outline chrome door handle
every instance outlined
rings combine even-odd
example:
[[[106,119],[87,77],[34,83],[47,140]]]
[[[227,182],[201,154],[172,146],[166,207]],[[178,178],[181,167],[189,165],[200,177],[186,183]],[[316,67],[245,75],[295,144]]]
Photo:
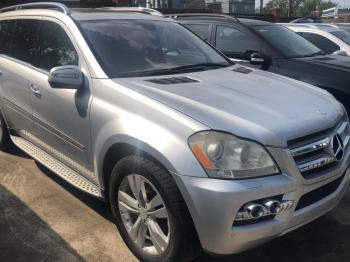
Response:
[[[30,87],[31,90],[34,95],[38,97],[41,97],[41,93],[37,86],[33,84],[31,84]]]

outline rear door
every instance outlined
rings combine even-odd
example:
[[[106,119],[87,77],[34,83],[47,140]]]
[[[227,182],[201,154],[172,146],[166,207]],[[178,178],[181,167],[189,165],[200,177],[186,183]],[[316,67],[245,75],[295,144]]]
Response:
[[[0,21],[2,36],[2,42],[0,59],[1,81],[1,86],[2,110],[6,121],[10,129],[18,133],[32,132],[32,109],[30,101],[30,80],[33,73],[33,69],[37,64],[37,36],[39,25],[39,20],[33,19],[21,19],[17,20]]]

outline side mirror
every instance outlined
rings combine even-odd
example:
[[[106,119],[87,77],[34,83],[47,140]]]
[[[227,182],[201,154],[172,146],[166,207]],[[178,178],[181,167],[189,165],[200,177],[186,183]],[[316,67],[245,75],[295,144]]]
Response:
[[[250,57],[250,63],[254,65],[261,65],[265,62],[265,58],[263,53],[259,52],[254,52],[256,53],[252,53]]]
[[[343,50],[339,50],[334,52],[331,54],[333,55],[348,56],[347,52]]]
[[[67,89],[78,89],[83,85],[84,81],[84,76],[82,72],[79,67],[75,66],[59,66],[51,69],[49,74],[48,81],[52,88]]]
[[[267,70],[268,68],[271,64],[271,58],[267,56],[267,55],[262,52],[255,52],[251,54],[250,59],[250,64],[255,65],[261,65],[261,66],[263,70]]]

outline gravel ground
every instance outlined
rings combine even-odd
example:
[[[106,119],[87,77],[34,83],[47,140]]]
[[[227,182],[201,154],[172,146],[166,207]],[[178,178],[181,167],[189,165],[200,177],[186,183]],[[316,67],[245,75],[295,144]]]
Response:
[[[13,150],[11,154],[0,152],[0,261],[36,261],[137,261],[124,244],[115,226],[110,212],[107,205],[80,192],[28,157],[18,150]],[[197,261],[209,261],[268,262],[325,261],[350,261],[350,194],[349,190],[338,207],[325,216],[300,229],[275,240],[263,246],[241,254],[227,257],[211,257],[204,254]]]

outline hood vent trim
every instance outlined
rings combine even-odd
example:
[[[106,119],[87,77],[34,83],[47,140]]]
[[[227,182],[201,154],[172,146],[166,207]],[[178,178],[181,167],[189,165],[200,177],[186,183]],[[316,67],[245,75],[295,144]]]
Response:
[[[232,70],[233,71],[244,74],[248,74],[254,71],[250,69],[245,67],[239,67]]]
[[[176,84],[191,83],[198,82],[200,81],[189,77],[172,77],[170,78],[153,79],[145,80],[146,81],[151,82],[157,84],[165,85],[170,84]]]

